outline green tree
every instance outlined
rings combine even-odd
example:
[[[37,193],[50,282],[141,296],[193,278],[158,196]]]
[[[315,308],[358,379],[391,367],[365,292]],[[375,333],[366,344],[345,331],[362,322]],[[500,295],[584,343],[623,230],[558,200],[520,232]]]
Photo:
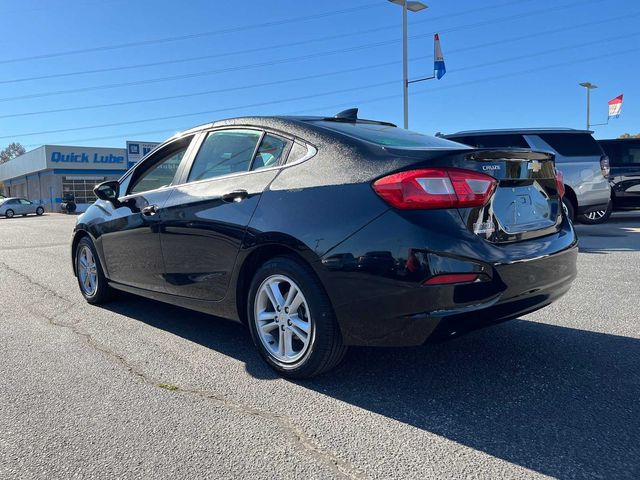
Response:
[[[9,144],[6,148],[0,151],[0,164],[4,163],[16,157],[25,153],[26,149],[19,143],[14,142]]]

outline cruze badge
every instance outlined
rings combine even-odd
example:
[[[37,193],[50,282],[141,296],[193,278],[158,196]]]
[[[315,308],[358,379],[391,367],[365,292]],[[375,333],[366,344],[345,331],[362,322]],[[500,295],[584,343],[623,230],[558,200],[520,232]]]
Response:
[[[473,230],[475,234],[479,235],[483,235],[489,238],[491,234],[495,232],[495,226],[492,220],[490,219],[484,223],[480,220],[473,224]]]
[[[528,167],[528,169],[533,171],[534,172],[538,172],[541,170],[542,166],[543,165],[539,162],[534,160],[534,161],[529,162]]]
[[[502,166],[498,165],[486,165],[482,167],[484,171],[500,170]]]

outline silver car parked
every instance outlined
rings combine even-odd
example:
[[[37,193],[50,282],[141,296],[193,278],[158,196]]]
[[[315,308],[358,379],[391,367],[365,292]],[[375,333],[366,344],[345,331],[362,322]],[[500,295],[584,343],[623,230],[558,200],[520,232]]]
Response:
[[[577,218],[580,222],[590,224],[601,223],[607,220],[612,210],[610,185],[608,180],[609,174],[609,160],[598,143],[592,136],[592,131],[564,128],[550,128],[546,129],[523,129],[467,131],[444,136],[445,138],[475,147],[518,147],[554,153],[557,169],[562,173],[565,186],[565,209],[572,220]]]
[[[0,199],[0,216],[4,216],[8,218],[12,218],[16,215],[21,215],[25,216],[31,214],[42,215],[44,212],[44,207],[26,199],[14,197],[8,197],[10,198]]]

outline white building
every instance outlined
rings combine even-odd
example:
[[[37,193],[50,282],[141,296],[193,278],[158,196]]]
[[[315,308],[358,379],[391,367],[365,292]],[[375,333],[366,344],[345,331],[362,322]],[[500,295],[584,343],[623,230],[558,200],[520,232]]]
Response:
[[[4,185],[4,196],[23,197],[41,204],[49,211],[57,211],[65,193],[73,193],[79,211],[84,211],[96,198],[92,190],[95,185],[106,180],[114,180],[119,178],[127,171],[126,149],[120,148],[83,147],[50,145],[44,145],[0,165],[0,183]]]

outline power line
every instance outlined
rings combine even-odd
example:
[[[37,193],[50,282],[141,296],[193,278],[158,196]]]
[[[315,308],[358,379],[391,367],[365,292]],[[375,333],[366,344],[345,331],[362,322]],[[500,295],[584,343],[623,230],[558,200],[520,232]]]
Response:
[[[85,110],[119,106],[128,106],[137,104],[193,97],[261,87],[284,83],[293,82],[371,69],[398,64],[401,61],[392,61],[348,69],[293,78],[288,78],[270,82],[265,82],[249,85],[174,95],[142,99],[91,105],[28,112],[12,114],[0,115],[0,119],[5,118],[12,118],[45,114]],[[588,26],[640,16],[640,11],[596,21],[548,30],[520,36],[483,43],[477,43],[467,47],[447,51],[451,54],[516,41],[529,38],[533,38],[558,32],[563,32]],[[619,36],[606,39],[601,39],[586,44],[582,43],[580,45],[596,44],[605,41],[621,38],[626,38],[626,36]],[[415,61],[430,58],[429,55],[412,57],[410,61]],[[502,63],[509,60],[516,60],[521,57],[514,57],[510,59],[504,59],[494,63]],[[474,67],[464,67],[467,68],[477,68],[488,64],[484,63]],[[574,48],[576,46],[569,46],[554,50]],[[636,36],[635,32],[629,36]]]
[[[310,20],[361,10],[363,8],[384,6],[384,2],[379,1],[372,3],[366,4],[355,7],[313,15],[263,23],[229,28],[220,30],[208,31],[191,34],[153,39],[148,40],[80,49],[36,55],[11,59],[0,60],[0,64],[12,63],[80,54],[142,46],[173,42],[242,31]],[[533,1],[534,0],[511,1],[491,6],[485,6],[435,17],[430,17],[429,22],[453,16],[459,16],[482,11]],[[380,30],[398,28],[395,24],[378,29],[349,33],[344,36],[351,36]],[[85,73],[95,73],[89,71]],[[415,23],[423,23],[419,21]]]
[[[263,28],[313,20],[317,19],[361,10],[363,8],[371,8],[383,5],[383,2],[374,2],[353,7],[311,15],[271,21],[255,24],[227,28],[213,31],[201,32],[192,34],[148,40],[80,49],[8,59],[0,60],[0,64],[4,64],[66,56],[84,53],[89,53],[157,44],[225,34],[239,32],[259,28]]]
[[[398,38],[379,42],[365,44],[346,48],[287,58],[232,67],[178,75],[174,75],[134,81],[97,85],[85,87],[45,92],[0,98],[0,102],[4,102],[54,96],[107,89],[141,85],[193,78],[249,69],[282,64],[291,62],[328,56],[365,49],[386,46],[391,43],[399,42]],[[480,26],[537,14],[546,14],[550,11],[569,8],[584,3],[584,0],[551,9],[547,8],[471,24],[457,26],[442,30],[439,32],[448,32]],[[430,37],[433,33],[411,36],[412,39]]]
[[[397,25],[386,26],[346,33],[327,36],[301,41],[283,43],[269,46],[256,46],[248,49],[184,58],[120,66],[43,75],[4,80],[0,80],[0,84],[6,84],[17,83],[36,80],[44,80],[54,78],[59,78],[89,74],[102,73],[176,64],[231,56],[236,56],[246,54],[304,45],[338,39],[345,38],[379,32],[385,30],[397,29]],[[519,0],[486,7],[482,7],[437,17],[430,17],[428,21],[432,22],[442,18],[447,18],[464,15],[475,12],[498,8],[514,4],[518,4],[534,0]]]
[[[312,111],[326,111],[333,108],[338,108],[346,106],[360,105],[399,98],[402,94],[393,94],[383,96],[348,102],[310,109],[289,112],[285,115],[292,115],[304,113],[308,113]],[[49,142],[54,144],[61,143],[82,143],[90,141],[105,140],[116,138],[134,138],[138,136],[152,134],[170,132],[178,132],[185,129],[171,128],[173,129],[166,129],[132,133],[60,141],[61,142]],[[479,79],[438,87],[440,90],[453,89],[488,81],[500,80],[500,79],[519,76],[537,72],[540,68],[534,68],[487,77]],[[623,51],[619,51],[611,53],[547,65],[545,65],[545,69],[555,68],[607,58],[633,52],[639,51],[640,48],[634,48]],[[425,89],[413,93],[412,95],[421,95],[429,93],[433,93],[433,89]],[[42,144],[31,144],[25,146],[30,148],[39,146]],[[235,109],[250,108],[253,106],[239,106]],[[280,101],[269,103],[284,103],[281,99]]]
[[[136,124],[164,120],[189,117],[248,108],[252,108],[303,100],[342,93],[378,87],[396,83],[397,79],[374,84],[308,95],[251,104],[197,112],[193,112],[153,118],[89,126],[66,129],[61,129],[10,135],[4,136],[0,136],[0,139],[16,138],[54,133],[59,133],[92,129]],[[539,67],[527,70],[499,75],[478,80],[473,80],[456,84],[440,87],[440,90],[475,84],[480,82],[520,75],[526,73],[539,72]],[[549,65],[545,65],[545,68],[553,68],[561,66],[590,61],[607,57],[618,56],[627,53],[638,51],[640,47],[631,49],[569,61]],[[375,100],[395,98],[399,95],[389,95],[391,96],[381,97]],[[427,91],[422,91],[415,94],[425,93]],[[369,101],[364,101],[360,103],[366,103]]]

